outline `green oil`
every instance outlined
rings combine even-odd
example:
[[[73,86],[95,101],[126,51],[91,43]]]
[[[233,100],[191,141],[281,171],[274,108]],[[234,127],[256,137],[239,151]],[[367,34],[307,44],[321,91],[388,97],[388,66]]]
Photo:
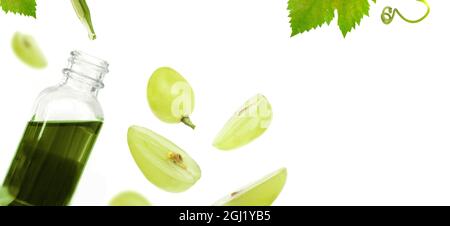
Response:
[[[9,196],[13,199],[8,205],[34,205],[43,206],[47,205],[54,206],[68,205],[77,185],[85,165],[102,125],[101,121],[79,121],[75,122],[61,121],[49,122],[29,122],[9,171],[3,185],[3,189],[7,191]]]

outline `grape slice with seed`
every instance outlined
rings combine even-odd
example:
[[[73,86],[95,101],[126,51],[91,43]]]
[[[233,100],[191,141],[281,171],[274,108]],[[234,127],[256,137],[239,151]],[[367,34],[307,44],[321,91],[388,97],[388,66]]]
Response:
[[[272,108],[269,102],[265,96],[259,94],[247,101],[241,109],[234,114],[225,125],[216,137],[212,145],[221,150],[233,150],[248,144],[262,135],[266,131],[270,124],[272,119]]]
[[[287,168],[282,168],[270,174],[258,181],[244,188],[232,193],[215,203],[214,205],[219,206],[270,206],[276,199],[281,192],[285,184],[287,176]]]
[[[182,192],[188,189],[196,183],[201,178],[201,170],[197,163],[185,152],[172,142],[160,135],[146,128],[137,126],[131,126],[128,131],[128,144],[132,155],[139,168],[148,180],[158,187],[169,192]]]

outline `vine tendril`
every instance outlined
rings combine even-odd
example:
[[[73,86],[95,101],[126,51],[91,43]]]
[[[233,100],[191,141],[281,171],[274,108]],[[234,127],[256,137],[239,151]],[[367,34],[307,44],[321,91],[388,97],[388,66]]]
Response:
[[[403,16],[397,8],[395,8],[393,9],[392,7],[388,6],[384,8],[381,17],[382,22],[387,25],[391,23],[393,20],[396,14],[398,14],[400,18],[409,23],[418,23],[424,20],[429,15],[430,11],[430,6],[427,1],[428,0],[417,0],[417,1],[422,3],[427,7],[427,11],[425,15],[419,19],[415,20],[412,20],[407,18]]]

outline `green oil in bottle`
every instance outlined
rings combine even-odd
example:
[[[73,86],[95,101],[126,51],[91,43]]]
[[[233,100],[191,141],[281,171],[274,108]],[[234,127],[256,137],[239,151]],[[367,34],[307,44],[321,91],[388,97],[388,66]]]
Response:
[[[28,122],[27,127],[3,185],[2,189],[7,191],[12,200],[8,205],[55,206],[68,205],[77,185],[89,155],[93,147],[102,125],[102,121],[58,121],[36,122]]]

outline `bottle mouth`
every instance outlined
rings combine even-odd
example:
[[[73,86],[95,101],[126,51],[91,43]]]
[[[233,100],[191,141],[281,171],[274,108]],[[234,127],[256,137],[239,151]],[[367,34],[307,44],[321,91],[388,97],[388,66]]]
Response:
[[[68,77],[92,84],[95,88],[104,88],[103,79],[105,74],[109,72],[108,68],[109,64],[105,61],[101,59],[85,53],[80,51],[73,51],[69,54],[71,55],[68,61],[68,66],[63,71]]]
[[[86,53],[81,51],[75,50],[77,51],[73,51],[70,53],[71,57],[69,60],[71,60],[75,63],[79,63],[88,64],[94,67],[96,67],[100,70],[103,70],[105,74],[108,73],[108,69],[109,65],[106,61]]]

